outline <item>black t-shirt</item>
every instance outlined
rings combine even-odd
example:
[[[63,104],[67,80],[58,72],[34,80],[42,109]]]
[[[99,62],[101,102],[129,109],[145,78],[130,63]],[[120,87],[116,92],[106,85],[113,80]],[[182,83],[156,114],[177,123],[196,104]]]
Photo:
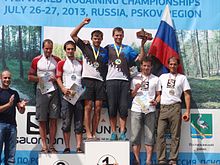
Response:
[[[0,88],[0,104],[1,106],[9,102],[10,97],[13,95],[14,95],[14,102],[12,106],[6,110],[2,112],[0,112],[0,123],[6,123],[16,125],[16,118],[15,120],[16,112],[16,108],[17,104],[20,100],[19,96],[17,92],[17,91],[14,90],[10,88],[8,89],[4,89]]]

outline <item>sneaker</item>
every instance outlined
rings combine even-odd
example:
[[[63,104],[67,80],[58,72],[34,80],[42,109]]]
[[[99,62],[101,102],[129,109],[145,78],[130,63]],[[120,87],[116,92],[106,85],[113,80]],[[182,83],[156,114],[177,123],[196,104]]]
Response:
[[[70,153],[70,148],[65,148],[63,152],[65,154]]]
[[[120,135],[119,140],[124,141],[126,140],[126,137],[125,132],[122,132]]]
[[[117,140],[118,138],[117,139],[117,134],[114,132],[112,132],[110,140],[113,141],[113,140]]]

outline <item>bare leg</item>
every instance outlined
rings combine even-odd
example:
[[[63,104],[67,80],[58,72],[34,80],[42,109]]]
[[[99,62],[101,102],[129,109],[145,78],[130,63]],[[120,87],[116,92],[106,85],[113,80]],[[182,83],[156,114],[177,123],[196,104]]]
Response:
[[[112,132],[116,132],[116,131],[117,117],[110,117],[110,124],[112,131]]]
[[[76,147],[79,148],[81,147],[82,139],[82,134],[80,132],[79,134],[75,134],[76,140]]]
[[[132,147],[133,151],[136,161],[140,164],[139,156],[141,147],[141,145],[133,145]]]
[[[48,149],[46,141],[47,136],[46,129],[46,121],[40,121],[39,124],[39,130],[42,142],[42,149]]]
[[[90,100],[85,100],[85,104],[84,111],[85,112],[84,115],[84,121],[85,125],[86,133],[87,138],[92,138],[92,134],[90,129],[91,117],[92,105],[92,101]]]
[[[50,136],[49,147],[53,147],[53,146],[55,143],[55,139],[57,128],[57,119],[50,119],[50,129],[49,133],[50,131],[49,136]]]
[[[70,132],[63,132],[63,135],[66,148],[70,148]]]
[[[153,146],[147,145],[145,145],[146,153],[147,155],[146,164],[151,164],[152,156],[153,150]]]
[[[126,124],[127,117],[121,118],[120,116],[119,120],[120,124],[120,128],[121,132],[125,132]]]
[[[92,135],[96,136],[94,135],[96,135],[96,131],[98,127],[100,119],[102,104],[102,101],[100,100],[96,100],[95,103],[95,108],[92,121]]]

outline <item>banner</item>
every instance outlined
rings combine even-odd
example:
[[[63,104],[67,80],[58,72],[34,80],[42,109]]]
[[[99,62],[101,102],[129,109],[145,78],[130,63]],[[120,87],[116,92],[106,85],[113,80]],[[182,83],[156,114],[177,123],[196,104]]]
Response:
[[[192,109],[190,118],[191,118],[189,122],[182,122],[181,135],[180,152],[178,162],[178,164],[183,165],[210,164],[220,164],[220,142],[218,138],[220,131],[217,126],[220,124],[219,120],[220,116],[220,109]],[[16,164],[28,164],[37,165],[38,159],[38,154],[41,149],[41,143],[39,133],[38,123],[35,119],[35,107],[28,107],[24,115],[18,113],[17,118],[18,128],[17,145],[16,160]],[[101,112],[100,124],[96,132],[101,141],[109,141],[111,133],[111,129],[109,125],[109,121],[107,109],[103,108]],[[65,147],[61,128],[61,119],[58,122],[57,137],[56,135],[55,147],[61,154]],[[71,152],[74,153],[76,148],[75,143],[74,133],[72,128],[71,135]],[[168,132],[166,135],[167,148],[167,152],[169,153],[171,136]],[[141,159],[144,164],[146,157],[144,145],[142,145]],[[126,133],[129,139],[130,136],[130,118],[128,118],[127,131]],[[156,150],[155,150],[153,156],[153,161],[156,165]],[[83,137],[84,141],[86,136],[84,131]],[[117,132],[121,131],[117,125]],[[142,136],[142,144],[144,144],[144,140]],[[155,145],[154,149],[157,149]]]
[[[219,86],[220,78],[220,38],[220,0],[214,0],[210,1],[206,0],[0,0],[0,44],[0,69],[7,68],[12,72],[12,88],[18,91],[21,98],[29,101],[29,106],[24,115],[17,114],[18,130],[16,160],[16,164],[24,165],[25,164],[37,165],[38,159],[38,153],[41,149],[38,123],[35,119],[35,84],[28,81],[27,74],[33,58],[42,53],[42,41],[47,38],[51,39],[54,43],[53,53],[63,59],[65,58],[65,54],[63,50],[63,45],[67,40],[71,40],[70,34],[74,27],[78,25],[85,17],[91,17],[91,22],[79,31],[79,37],[85,40],[90,40],[92,31],[96,29],[100,30],[104,33],[102,44],[103,47],[114,42],[112,36],[112,29],[117,26],[123,27],[125,32],[123,42],[123,44],[129,45],[139,53],[141,40],[136,38],[136,32],[143,28],[148,32],[152,33],[154,39],[165,7],[169,5],[171,16],[176,34],[180,58],[183,64],[184,72],[188,79],[192,90],[192,96],[191,107],[193,108],[190,123],[183,123],[182,128],[182,137],[180,149],[180,156],[178,161],[180,165],[201,164],[220,164],[220,147],[217,137],[220,133],[216,126],[219,125],[220,111],[220,105],[219,96],[220,90]],[[109,140],[111,129],[108,122],[107,110],[103,107],[101,120],[97,133],[101,140]],[[56,147],[61,153],[64,148],[64,144],[60,121],[59,120],[56,142]],[[78,48],[76,53],[77,59],[82,59],[82,53]],[[75,147],[73,130],[72,132],[72,152]],[[141,155],[142,162],[146,155],[143,147]],[[146,53],[152,42],[147,42],[145,46]],[[127,128],[127,134],[129,135],[130,123],[128,119]],[[171,135],[167,134],[167,143],[169,144],[170,136]],[[154,151],[153,159],[156,163],[156,154]]]

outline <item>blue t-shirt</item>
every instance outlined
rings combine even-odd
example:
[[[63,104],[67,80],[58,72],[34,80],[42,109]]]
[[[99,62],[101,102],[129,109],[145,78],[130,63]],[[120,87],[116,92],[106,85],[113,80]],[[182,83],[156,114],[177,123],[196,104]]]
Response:
[[[6,123],[14,125],[16,125],[16,118],[15,120],[16,112],[16,108],[17,104],[20,100],[19,96],[17,92],[17,91],[10,89],[12,88],[6,89],[4,89],[0,88],[0,104],[1,106],[6,104],[8,103],[11,96],[14,95],[14,102],[12,106],[6,110],[2,112],[0,112],[0,123]]]

